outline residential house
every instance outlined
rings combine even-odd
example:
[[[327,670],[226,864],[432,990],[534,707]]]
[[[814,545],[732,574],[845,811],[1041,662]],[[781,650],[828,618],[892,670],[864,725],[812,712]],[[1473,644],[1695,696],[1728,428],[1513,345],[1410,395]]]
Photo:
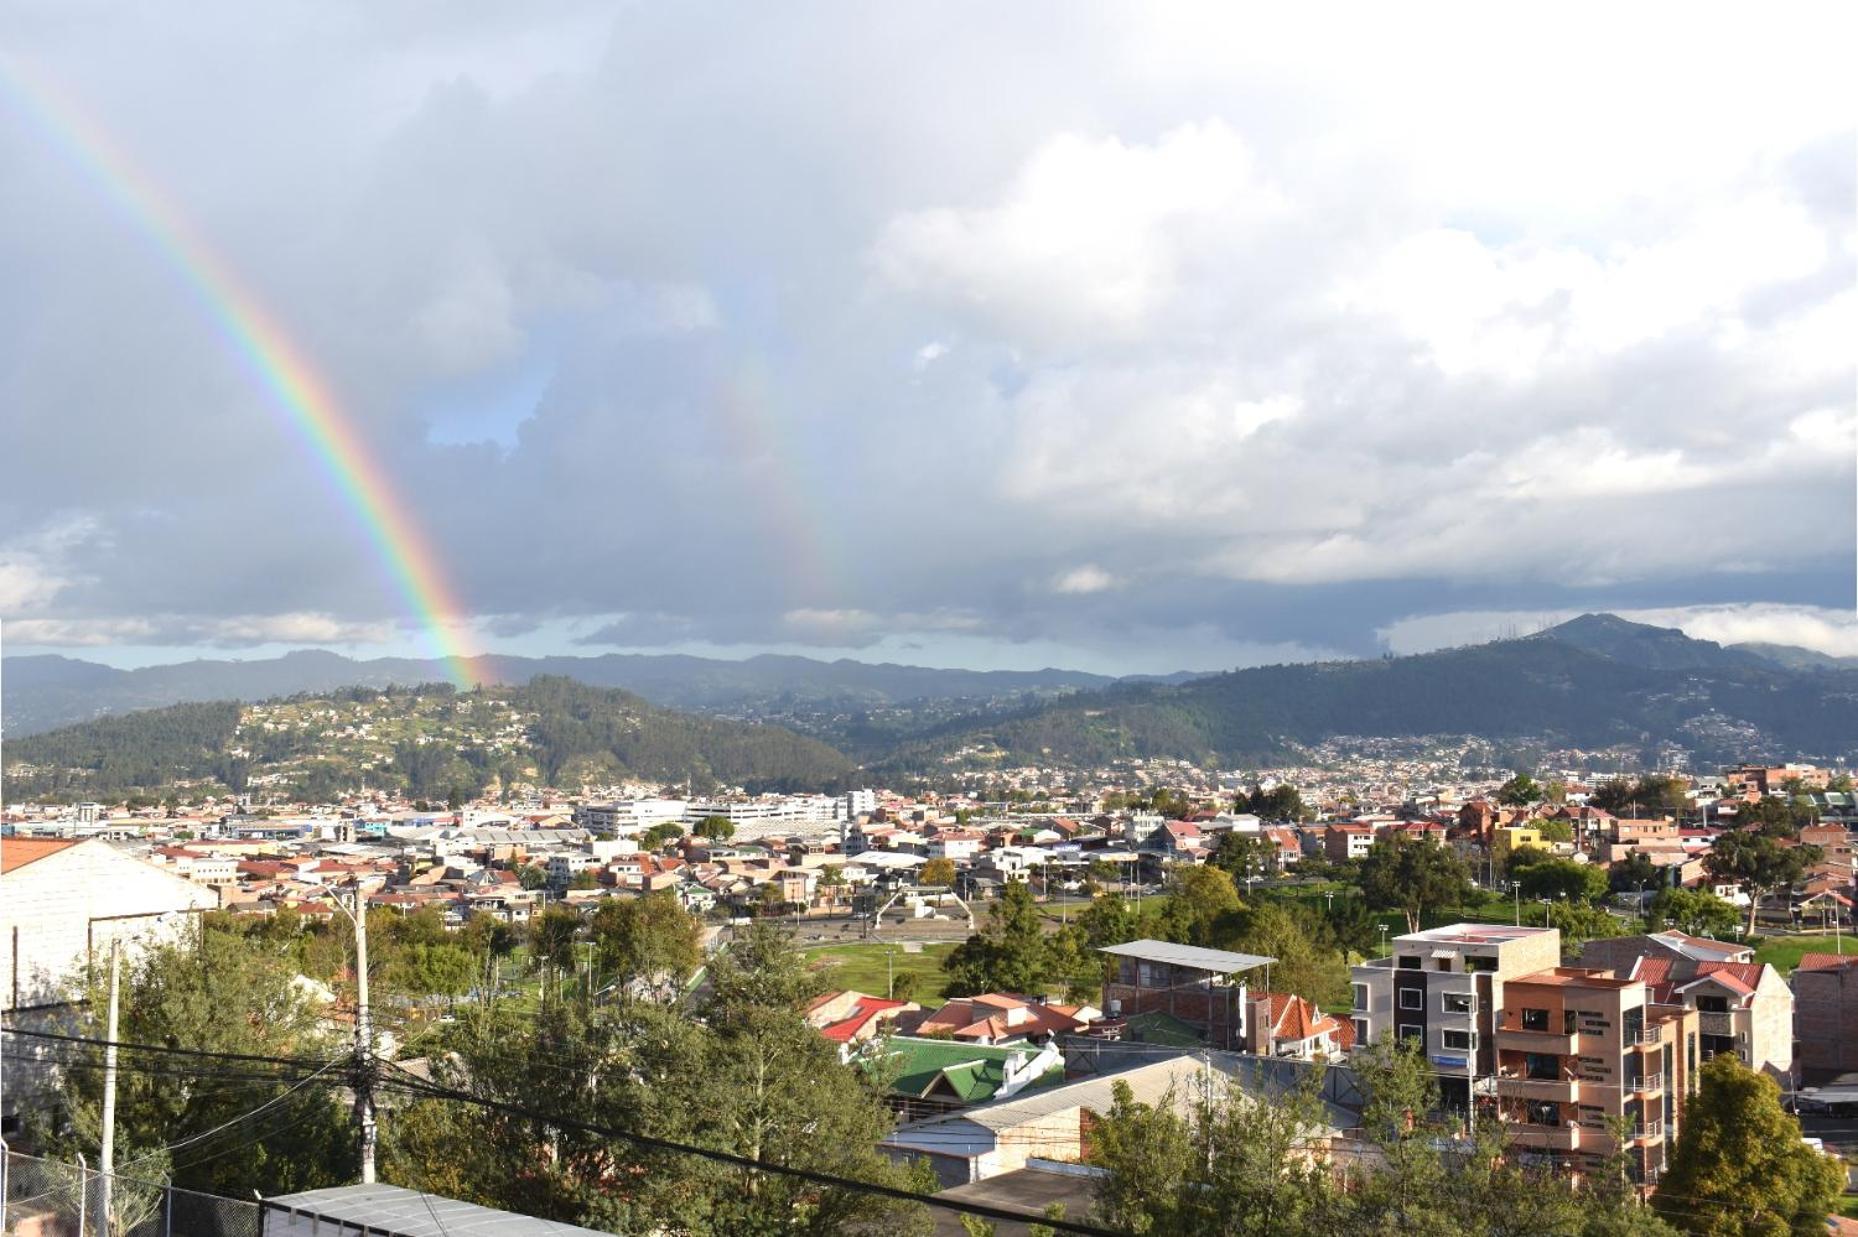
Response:
[[[1336,1059],[1346,1054],[1354,1045],[1353,1022],[1325,1014],[1312,1002],[1303,997],[1287,993],[1259,992],[1251,994],[1251,1007],[1247,1020],[1246,1051],[1256,1055],[1293,1058],[1306,1061]]]
[[[1088,1006],[1054,1005],[1022,996],[995,993],[951,1000],[915,1026],[916,1034],[928,1037],[945,1037],[964,1042],[994,1045],[1081,1031],[1102,1017],[1101,1011]]]
[[[1699,1012],[1699,1060],[1706,1060],[1720,1052],[1735,1053],[1744,1063],[1784,1081],[1790,1078],[1794,1061],[1795,996],[1774,967],[1754,962],[1750,948],[1677,933],[1660,933],[1589,941],[1584,945],[1578,965],[1649,983],[1658,1002],[1685,1006]]]
[[[903,1014],[920,1010],[920,1006],[911,1001],[877,998],[854,990],[827,992],[811,1001],[804,1010],[805,1021],[829,1041],[841,1044],[852,1044],[871,1039],[881,1033],[884,1025]]]
[[[1011,1097],[1029,1088],[1059,1085],[1064,1081],[1065,1059],[1055,1041],[1040,1047],[1021,1043],[997,1046],[891,1034],[873,1042],[853,1059],[878,1069],[889,1081],[889,1096],[901,1119],[907,1121]]]
[[[1858,1070],[1858,951],[1851,955],[1810,953],[1803,956],[1792,975],[1795,1009],[1795,1032],[1797,1044],[1797,1063],[1806,1082],[1818,1082]]]
[[[1375,839],[1375,834],[1372,826],[1357,824],[1333,824],[1326,827],[1324,834],[1324,846],[1326,857],[1333,862],[1363,859],[1367,855]]]

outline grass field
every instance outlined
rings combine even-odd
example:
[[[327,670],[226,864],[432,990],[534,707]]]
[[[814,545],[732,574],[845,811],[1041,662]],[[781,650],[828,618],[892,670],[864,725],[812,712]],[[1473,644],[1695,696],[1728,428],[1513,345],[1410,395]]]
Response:
[[[832,987],[855,990],[879,997],[886,995],[888,973],[900,978],[908,976],[908,998],[926,1005],[939,1004],[943,998],[945,983],[942,962],[955,947],[955,942],[924,943],[918,952],[905,952],[901,944],[892,941],[819,946],[805,950],[804,955],[809,963],[825,963]]]
[[[1805,953],[1835,953],[1837,942],[1833,936],[1778,936],[1763,939],[1756,951],[1756,961],[1772,964],[1783,976],[1790,974]],[[1858,942],[1847,936],[1843,938],[1843,949],[1846,954],[1858,956]]]

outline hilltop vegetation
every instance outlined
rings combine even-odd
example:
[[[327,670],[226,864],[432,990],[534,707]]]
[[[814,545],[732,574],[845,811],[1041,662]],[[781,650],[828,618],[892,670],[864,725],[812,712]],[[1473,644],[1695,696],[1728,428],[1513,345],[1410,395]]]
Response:
[[[681,714],[654,706],[627,692],[543,676],[526,685],[459,692],[445,684],[385,689],[355,688],[257,703],[185,704],[72,726],[8,743],[5,790],[9,798],[157,796],[184,789],[255,790],[320,800],[363,789],[387,789],[438,800],[523,781],[563,785],[621,780],[684,781],[704,790],[720,783],[763,789],[808,789],[834,784],[850,773],[851,763],[833,748],[778,727]]]

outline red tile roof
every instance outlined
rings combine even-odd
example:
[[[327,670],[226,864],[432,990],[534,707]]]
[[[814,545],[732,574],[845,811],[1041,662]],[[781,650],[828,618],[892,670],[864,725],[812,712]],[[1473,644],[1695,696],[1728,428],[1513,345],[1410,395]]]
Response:
[[[1858,954],[1846,955],[1815,953],[1808,953],[1803,955],[1796,967],[1796,971],[1809,970],[1833,970],[1858,965]]]
[[[11,872],[43,858],[78,844],[75,840],[20,838],[6,838],[0,845],[0,873]]]

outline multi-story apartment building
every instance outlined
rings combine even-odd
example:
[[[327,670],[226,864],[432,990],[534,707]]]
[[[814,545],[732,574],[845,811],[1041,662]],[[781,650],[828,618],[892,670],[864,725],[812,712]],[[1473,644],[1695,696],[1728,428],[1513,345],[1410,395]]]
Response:
[[[1465,1107],[1476,1078],[1488,1079],[1497,1070],[1493,1036],[1507,981],[1556,967],[1560,960],[1560,935],[1557,929],[1462,923],[1393,938],[1391,956],[1352,967],[1355,1043],[1366,1045],[1388,1035],[1419,1041],[1428,1060],[1439,1071],[1442,1095],[1448,1104]]]
[[[1698,1012],[1683,1006],[1658,1003],[1649,984],[1600,971],[1557,967],[1511,980],[1503,988],[1501,1017],[1495,1036],[1497,1107],[1508,1137],[1534,1160],[1578,1173],[1593,1168],[1617,1148],[1616,1135],[1625,1138],[1634,1177],[1648,1185],[1660,1175],[1675,1142],[1682,1103],[1699,1060]]]

